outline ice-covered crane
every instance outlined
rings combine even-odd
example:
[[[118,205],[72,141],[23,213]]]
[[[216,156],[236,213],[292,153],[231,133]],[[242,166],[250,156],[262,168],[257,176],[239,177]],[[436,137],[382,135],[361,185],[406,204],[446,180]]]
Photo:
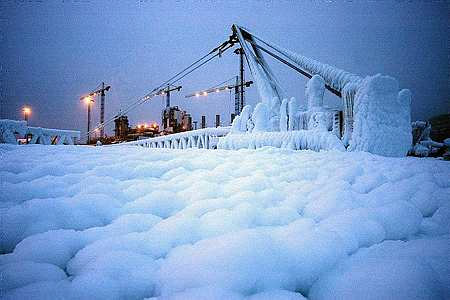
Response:
[[[232,30],[244,53],[258,90],[261,100],[255,108],[254,113],[250,112],[241,117],[242,126],[236,124],[234,128],[244,128],[247,124],[247,119],[251,118],[249,132],[254,129],[268,131],[283,131],[288,127],[292,130],[293,126],[287,125],[288,120],[294,118],[297,123],[323,124],[318,127],[328,127],[322,113],[315,113],[307,115],[308,120],[296,118],[299,112],[294,109],[296,101],[288,100],[285,96],[276,78],[263,57],[262,52],[266,53],[310,79],[309,99],[316,101],[312,98],[320,99],[323,95],[324,88],[343,99],[344,132],[341,140],[348,150],[357,151],[367,151],[377,154],[392,156],[399,156],[406,155],[411,143],[410,107],[411,95],[409,90],[399,91],[399,83],[394,77],[379,75],[362,77],[324,63],[311,59],[267,41],[254,34],[245,28],[234,24]],[[300,129],[310,129],[301,126]]]

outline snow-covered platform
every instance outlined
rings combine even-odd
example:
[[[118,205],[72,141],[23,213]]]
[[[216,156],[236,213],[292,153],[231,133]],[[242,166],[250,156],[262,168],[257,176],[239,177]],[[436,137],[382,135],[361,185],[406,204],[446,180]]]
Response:
[[[192,149],[180,150],[133,147],[37,146],[24,147],[2,144],[0,148],[0,195],[2,232],[0,264],[2,299],[136,299],[165,296],[161,299],[349,299],[448,299],[450,293],[450,166],[448,162],[431,159],[405,158],[388,158],[361,152],[321,151],[297,151],[269,148],[236,151]]]
[[[20,121],[4,119],[0,119],[0,143],[16,144],[18,143],[16,135],[26,136],[27,135],[31,136],[30,144],[40,144],[49,145],[53,144],[62,145],[66,144],[71,145],[76,144],[80,138],[80,131],[71,130],[53,129],[28,126],[26,121]]]

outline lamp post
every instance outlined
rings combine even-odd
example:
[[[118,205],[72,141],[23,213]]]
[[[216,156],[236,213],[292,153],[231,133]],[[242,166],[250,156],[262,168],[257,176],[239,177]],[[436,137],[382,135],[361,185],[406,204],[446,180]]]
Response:
[[[31,108],[27,106],[26,106],[22,108],[22,111],[24,115],[24,119],[26,122],[27,128],[28,126],[28,120],[29,116],[31,113]],[[27,132],[25,136],[26,140],[27,145],[28,143],[28,134]]]
[[[26,121],[27,127],[28,125],[28,119],[31,112],[31,108],[26,106],[24,107],[23,107],[22,111],[24,115],[24,120]]]
[[[92,97],[90,96],[86,96],[84,99],[85,102],[87,106],[87,143],[89,146],[90,142],[90,132],[91,114],[91,106],[94,101]]]

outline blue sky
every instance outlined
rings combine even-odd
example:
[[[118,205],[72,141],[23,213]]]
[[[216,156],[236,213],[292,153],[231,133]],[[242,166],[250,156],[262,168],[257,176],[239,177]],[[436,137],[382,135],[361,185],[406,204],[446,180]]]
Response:
[[[20,108],[26,104],[33,108],[31,124],[36,126],[86,130],[86,108],[79,100],[80,96],[104,81],[112,86],[106,100],[106,118],[115,115],[119,109],[134,101],[228,38],[233,23],[240,24],[266,39],[301,54],[363,76],[381,73],[397,77],[402,88],[410,88],[413,94],[412,117],[414,121],[450,111],[449,95],[448,16],[449,10],[448,1],[296,1],[292,0],[226,1],[205,0],[189,1],[61,1],[5,1],[0,3],[1,49],[1,118],[20,119]],[[238,71],[238,57],[230,51],[180,82],[183,91],[172,95],[173,103],[190,112],[196,121],[205,113],[209,125],[213,125],[215,113],[228,120],[233,108],[232,98],[226,93],[205,98],[183,98],[190,92],[210,87],[236,75]],[[305,79],[294,71],[268,58],[270,64],[287,94],[303,102]],[[128,114],[131,124],[160,120],[164,101],[160,96]],[[258,98],[254,86],[248,91],[247,98],[249,104],[257,103]],[[326,102],[331,106],[339,105],[339,99],[329,95]],[[94,123],[99,122],[98,101],[94,110]],[[106,133],[114,134],[110,125]],[[247,80],[252,78],[247,71]]]

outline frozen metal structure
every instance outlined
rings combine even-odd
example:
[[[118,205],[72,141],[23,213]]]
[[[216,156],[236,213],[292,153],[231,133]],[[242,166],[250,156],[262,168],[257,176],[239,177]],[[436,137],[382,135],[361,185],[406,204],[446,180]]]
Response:
[[[27,144],[59,145],[75,145],[80,138],[80,131],[53,129],[27,126],[26,121],[20,121],[1,119],[0,122],[0,143],[19,144],[16,135],[25,136],[31,136],[31,138]]]
[[[249,67],[257,86],[260,98],[260,102],[250,114],[244,109],[240,116],[235,119],[234,129],[241,129],[231,131],[237,134],[266,131],[323,130],[329,129],[340,138],[347,150],[354,151],[365,151],[388,156],[402,156],[406,155],[411,144],[410,108],[411,94],[408,90],[399,91],[397,80],[391,77],[379,75],[363,77],[311,59],[267,41],[239,25],[233,25],[232,30],[244,52]],[[295,99],[287,100],[278,82],[263,56],[262,52],[266,53],[310,79],[307,86],[306,95],[308,103],[308,112],[302,112],[297,109]],[[343,100],[343,133],[336,127],[339,125],[337,112],[326,112],[322,107],[322,97],[325,89],[339,97]]]
[[[367,151],[377,154],[392,156],[405,156],[411,144],[410,108],[411,94],[408,90],[399,91],[397,80],[391,77],[379,75],[363,77],[311,59],[281,47],[265,40],[246,29],[237,25],[233,25],[232,29],[241,46],[247,59],[248,65],[257,85],[261,101],[255,108],[260,115],[262,104],[267,112],[262,121],[252,117],[241,122],[241,129],[244,121],[253,120],[253,125],[247,126],[247,133],[255,129],[261,130],[256,124],[268,123],[262,131],[280,131],[320,129],[329,128],[331,119],[332,131],[340,138],[347,150],[356,151]],[[307,84],[306,94],[308,105],[308,113],[295,110],[295,100],[288,101],[263,56],[263,51],[311,80]],[[323,93],[325,89],[339,97],[343,100],[343,129],[342,135],[338,129],[336,112],[330,114],[321,109]],[[294,111],[289,111],[290,106]]]
[[[177,133],[158,137],[123,143],[115,145],[132,145],[150,148],[158,148],[181,149],[195,148],[212,149],[216,148],[220,137],[226,136],[230,131],[230,127],[218,127],[216,128],[207,128]]]
[[[260,99],[254,108],[249,105],[242,107],[243,101],[236,105],[240,113],[236,115],[230,128],[222,129],[207,128],[179,134],[139,141],[134,143],[144,147],[182,149],[195,147],[208,148],[235,149],[247,148],[253,149],[265,146],[272,146],[297,150],[301,149],[351,151],[364,151],[386,156],[405,156],[410,148],[412,141],[410,115],[411,93],[408,89],[399,90],[398,80],[389,76],[377,75],[363,77],[306,57],[265,40],[243,27],[234,24],[229,39],[156,88],[136,103],[143,103],[158,93],[162,86],[169,82],[176,82],[235,45],[239,44],[239,52],[241,59],[241,80],[240,87],[244,88],[243,67],[244,57],[255,81]],[[288,98],[283,91],[280,84],[262,54],[266,53],[309,79],[305,89],[307,109],[301,109],[294,97]],[[323,105],[323,97],[326,90],[342,99],[343,110],[328,110]],[[217,141],[216,145],[210,146],[209,138]],[[206,127],[204,118],[202,118],[202,128]],[[242,99],[243,90],[240,90]]]

